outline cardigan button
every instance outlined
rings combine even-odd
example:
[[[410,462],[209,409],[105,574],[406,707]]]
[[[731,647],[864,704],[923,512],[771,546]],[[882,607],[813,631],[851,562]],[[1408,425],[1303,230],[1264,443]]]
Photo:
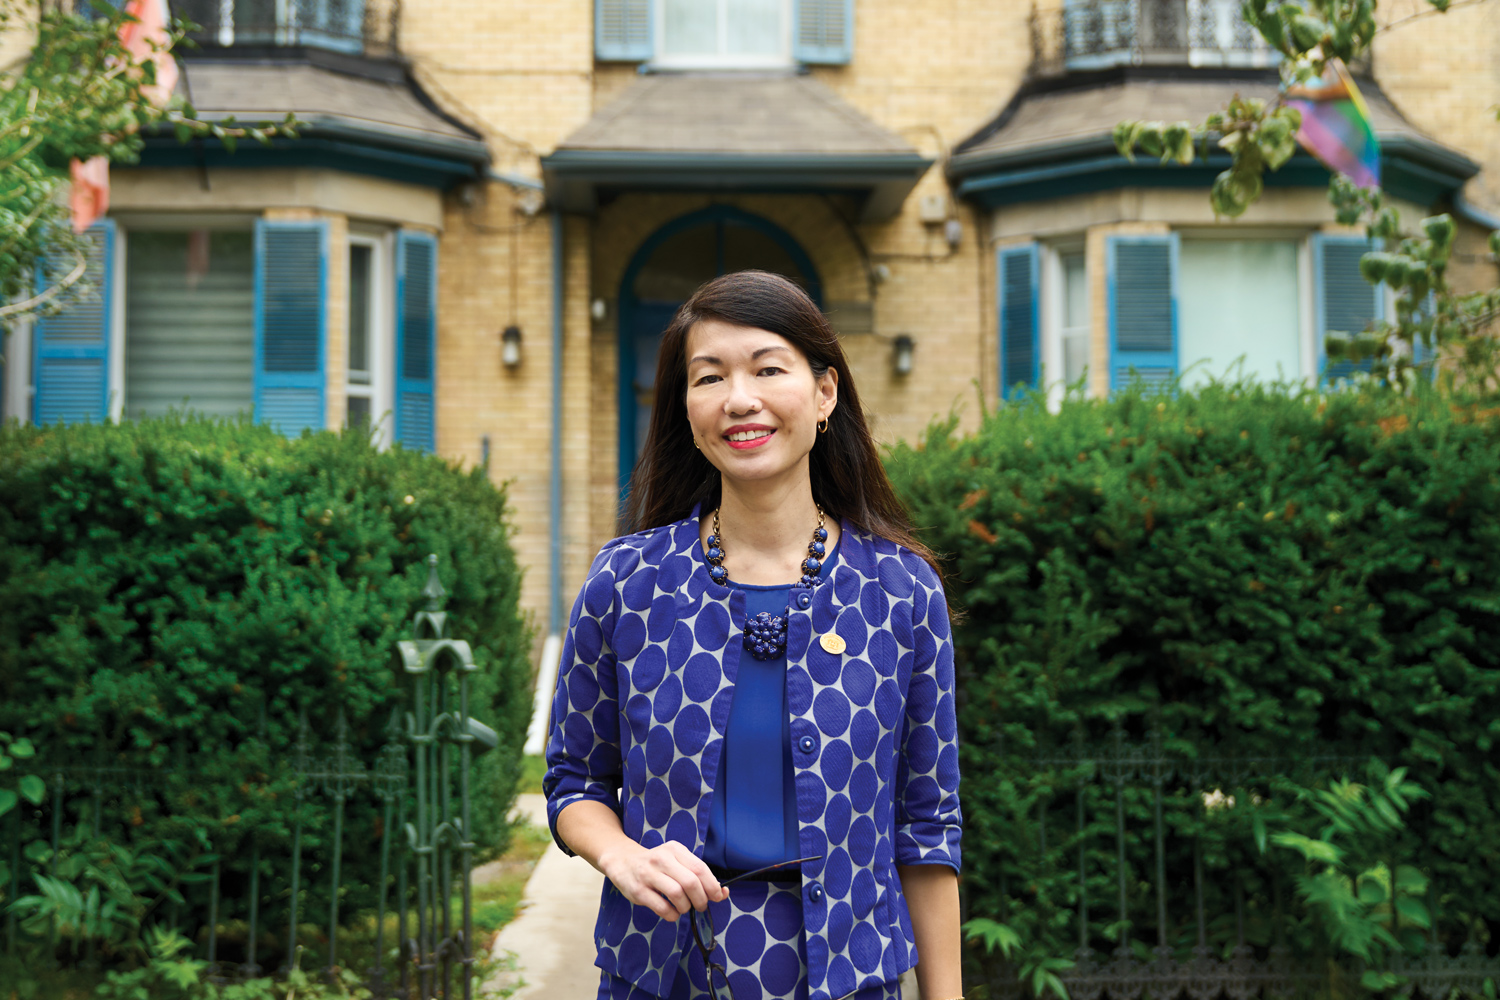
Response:
[[[797,595],[796,601],[798,607],[805,610],[810,607],[811,599],[811,594],[804,592]]]
[[[805,753],[812,753],[816,746],[816,741],[810,736],[804,735],[798,742],[799,748]]]
[[[816,883],[812,883],[808,891],[808,896],[811,902],[816,903],[822,900],[823,894],[823,890],[820,884]]]

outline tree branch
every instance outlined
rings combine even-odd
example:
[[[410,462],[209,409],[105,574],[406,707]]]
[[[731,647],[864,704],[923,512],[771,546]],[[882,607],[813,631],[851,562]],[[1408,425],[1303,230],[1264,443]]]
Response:
[[[51,301],[80,280],[87,269],[88,261],[85,256],[78,264],[72,272],[55,285],[29,299],[0,307],[0,319],[20,313],[32,311]]]
[[[1443,8],[1433,7],[1398,19],[1376,29],[1375,35],[1378,35],[1392,29],[1420,19],[1435,15],[1441,15],[1458,8],[1465,7],[1487,2],[1489,0],[1456,0]]]

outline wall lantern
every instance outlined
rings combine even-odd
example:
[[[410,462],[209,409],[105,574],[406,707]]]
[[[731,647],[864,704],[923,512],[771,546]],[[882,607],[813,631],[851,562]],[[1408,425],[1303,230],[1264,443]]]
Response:
[[[501,336],[501,360],[506,367],[512,369],[519,365],[521,358],[521,329],[515,325],[507,326]]]
[[[914,340],[908,335],[903,334],[895,337],[893,343],[893,367],[896,375],[903,376],[910,374],[913,368]]]

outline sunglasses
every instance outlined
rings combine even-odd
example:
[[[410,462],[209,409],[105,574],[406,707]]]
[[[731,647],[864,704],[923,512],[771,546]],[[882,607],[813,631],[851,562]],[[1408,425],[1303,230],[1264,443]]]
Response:
[[[709,908],[702,911],[692,910],[692,929],[695,943],[703,958],[710,988],[715,1000],[735,1000],[728,980],[727,971],[723,966],[713,961],[713,951],[716,945],[716,934]],[[746,872],[720,882],[720,886],[727,886],[739,881],[772,871],[821,859],[822,854],[782,862]]]

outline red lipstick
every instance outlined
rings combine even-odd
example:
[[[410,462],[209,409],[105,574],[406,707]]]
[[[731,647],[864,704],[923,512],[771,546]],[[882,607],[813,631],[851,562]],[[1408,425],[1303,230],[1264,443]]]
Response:
[[[770,441],[774,435],[776,429],[767,425],[755,424],[739,424],[731,426],[721,435],[729,446],[738,450],[746,450],[759,447]],[[748,439],[740,440],[733,440],[733,435],[752,435]]]

